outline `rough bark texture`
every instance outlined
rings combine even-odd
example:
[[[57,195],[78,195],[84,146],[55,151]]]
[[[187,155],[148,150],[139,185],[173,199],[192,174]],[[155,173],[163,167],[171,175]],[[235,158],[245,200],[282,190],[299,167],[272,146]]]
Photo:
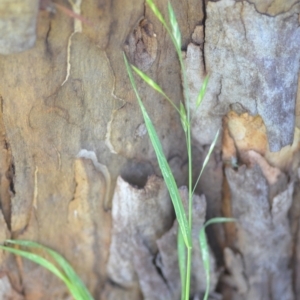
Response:
[[[271,196],[270,188],[260,167],[258,165],[247,170],[245,166],[240,167],[237,173],[230,169],[226,169],[226,174],[230,187],[232,203],[232,212],[234,217],[238,220],[237,231],[237,238],[236,251],[243,254],[243,272],[239,273],[234,270],[236,262],[233,252],[230,257],[225,255],[225,260],[228,267],[233,276],[236,283],[241,280],[241,274],[246,277],[245,284],[236,284],[237,292],[241,295],[240,299],[293,299],[291,270],[289,267],[292,247],[290,226],[287,217],[287,213],[291,206],[293,191],[293,184],[286,186],[286,177],[279,181],[280,186],[276,189],[285,189],[275,197]]]
[[[37,17],[39,5],[39,1],[35,0],[15,1],[3,0],[0,4],[0,9],[1,13],[0,24],[1,39],[0,40],[0,54],[8,54],[21,52],[31,48],[34,44],[36,40],[36,29]]]
[[[0,243],[8,238],[31,239],[57,250],[69,260],[96,299],[179,299],[180,290],[176,245],[177,224],[174,215],[139,108],[125,71],[122,50],[131,62],[149,74],[176,104],[183,100],[180,69],[170,38],[144,1],[121,0],[55,1],[5,1],[0,3],[0,94],[1,98],[0,129]],[[227,0],[213,1],[186,1],[172,0],[181,31],[193,119],[194,157],[195,176],[218,129],[222,129],[221,136],[197,188],[197,192],[205,195],[194,199],[194,252],[192,298],[199,299],[203,296],[205,277],[198,247],[197,236],[206,218],[217,216],[234,216],[239,222],[209,228],[208,236],[212,246],[210,299],[300,299],[300,212],[299,165],[300,85],[298,76],[300,55],[299,0],[240,1]],[[29,262],[0,253],[0,299],[69,299],[66,288],[47,271]],[[158,131],[166,155],[179,186],[186,184],[186,150],[179,117],[170,104],[139,79],[136,80],[141,96]],[[195,103],[200,88],[207,73],[210,77],[206,95],[200,108],[196,110]],[[156,1],[161,13],[167,17],[167,1]],[[186,189],[181,188],[182,200],[186,200]]]
[[[260,114],[266,126],[269,144],[271,151],[278,151],[283,147],[292,143],[294,134],[294,116],[299,66],[299,59],[300,33],[298,26],[297,6],[285,13],[272,17],[257,12],[254,6],[245,1],[237,2],[230,0],[225,0],[217,2],[209,2],[206,11],[204,57],[199,46],[191,43],[188,47],[186,61],[192,88],[191,98],[195,100],[206,72],[210,74],[210,83],[204,103],[197,113],[198,117],[195,121],[195,135],[200,144],[211,143],[214,134],[220,126],[222,117],[231,109],[240,112],[248,112],[253,115]]]

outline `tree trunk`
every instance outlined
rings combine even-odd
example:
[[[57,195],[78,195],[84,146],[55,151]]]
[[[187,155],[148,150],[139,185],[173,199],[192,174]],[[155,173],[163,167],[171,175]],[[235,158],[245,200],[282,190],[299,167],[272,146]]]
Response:
[[[180,285],[176,247],[177,224],[169,197],[134,94],[124,66],[123,50],[131,63],[144,71],[159,84],[176,105],[183,101],[180,68],[172,43],[165,30],[144,1],[80,1],[15,1],[3,0],[0,4],[0,29],[4,33],[0,39],[1,108],[0,115],[1,150],[0,163],[0,242],[8,238],[33,240],[50,247],[66,257],[96,299],[180,299]],[[211,247],[211,299],[300,299],[299,185],[300,95],[298,78],[300,53],[299,8],[298,1],[200,1],[172,1],[180,27],[193,113],[193,158],[195,178],[219,128],[222,133],[197,188],[194,204],[192,299],[202,299],[206,283],[198,241],[198,234],[206,219],[218,216],[234,216],[237,224],[217,225],[207,229]],[[70,299],[66,288],[52,274],[28,261],[1,252],[0,261],[0,299]],[[179,117],[171,105],[142,81],[136,78],[140,94],[156,128],[179,187],[187,183],[187,157],[183,131]],[[195,99],[207,73],[210,77],[206,95],[200,108],[196,109]],[[157,1],[158,7],[167,19],[167,1]],[[186,190],[183,186],[180,190],[184,204],[186,200]]]

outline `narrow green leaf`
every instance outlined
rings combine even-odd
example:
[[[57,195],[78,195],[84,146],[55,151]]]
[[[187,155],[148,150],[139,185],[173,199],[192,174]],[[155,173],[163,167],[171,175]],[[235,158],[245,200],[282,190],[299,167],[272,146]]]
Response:
[[[209,78],[210,77],[206,76],[203,83],[197,98],[196,104],[196,108],[198,108],[202,102],[203,99],[206,92],[208,82]]]
[[[22,250],[0,245],[0,249],[4,250],[13,254],[18,255],[34,262],[40,265],[51,272],[56,276],[63,281],[70,291],[72,290],[71,284],[67,277],[55,266],[50,262],[44,258],[39,255]],[[75,297],[77,295],[71,294]]]
[[[153,0],[146,0],[147,3],[155,15],[163,25],[166,29],[174,45],[179,58],[180,63],[181,67],[181,71],[183,72],[183,63],[181,47],[181,40],[179,28],[176,20],[174,11],[173,10],[171,6],[169,9],[169,15],[170,13],[170,8],[172,9],[174,17],[169,21],[172,22],[176,22],[178,29],[174,31],[174,35],[173,33],[170,29],[166,22],[161,13],[157,7],[154,3]],[[175,24],[171,27],[175,29]],[[185,76],[183,73],[183,77],[185,78]],[[186,81],[184,78],[184,82]],[[184,86],[186,86],[185,83]],[[185,98],[188,99],[188,98],[189,97]]]
[[[81,299],[90,300],[94,299],[90,293],[87,288],[82,281],[68,262],[59,254],[52,250],[48,249],[48,251],[47,251],[64,271],[68,277],[71,283],[81,296],[80,300]]]
[[[186,131],[187,133],[188,127],[188,125],[186,112],[185,108],[182,102],[180,102],[180,116],[182,127],[185,133]]]
[[[63,274],[57,267],[47,260],[39,255],[26,251],[9,247],[10,246],[6,246],[0,245],[0,249],[4,250],[11,253],[21,256],[38,264],[49,270],[59,278],[65,282],[69,281],[68,280],[67,277],[63,275]]]
[[[153,0],[146,0],[147,3],[155,15],[163,25],[167,31],[176,49],[177,54],[178,54],[181,65],[182,65],[182,61],[181,46],[180,47],[181,41],[179,27],[178,29],[175,33],[176,33],[176,37],[170,29],[166,22],[161,13],[157,7],[154,3]],[[175,13],[174,16],[175,18]],[[176,17],[175,20],[176,22]]]
[[[8,240],[5,242],[17,245],[34,249],[41,249],[51,256],[55,261],[63,270],[71,285],[70,290],[73,296],[76,295],[76,299],[88,300],[92,300],[93,298],[88,290],[82,281],[71,266],[66,259],[59,254],[53,250],[40,244],[31,241],[19,240]]]
[[[221,223],[231,222],[235,222],[238,221],[234,218],[218,217],[214,218],[213,218],[207,221],[204,225],[206,227],[212,224]]]
[[[171,198],[179,225],[180,229],[182,232],[183,238],[187,247],[190,248],[192,247],[191,234],[179,192],[173,175],[163,151],[162,147],[155,129],[149,116],[138,93],[131,69],[127,59],[124,53],[123,54],[125,63],[128,75],[132,86],[135,93],[141,109],[151,142],[157,157],[158,163]]]
[[[185,294],[185,286],[186,282],[185,278],[186,274],[186,249],[181,231],[182,230],[178,230],[177,239],[177,243],[178,259],[180,275],[181,283],[181,300],[184,300]]]
[[[178,24],[175,13],[172,6],[170,2],[168,2],[168,6],[169,18],[171,26],[173,36],[176,43],[175,48],[179,50],[180,48],[181,50],[181,35]]]
[[[158,8],[157,7],[154,3],[153,0],[146,0],[147,3],[155,15],[168,31],[169,31],[167,24]]]
[[[165,97],[168,101],[176,110],[180,115],[180,112],[176,105],[173,102],[163,91],[161,87],[152,79],[149,77],[139,69],[132,65],[131,64],[132,69],[146,82],[149,86],[158,92]]]
[[[203,227],[201,228],[199,236],[199,240],[201,251],[202,258],[206,276],[206,287],[205,294],[203,300],[207,300],[209,295],[210,281],[210,263],[209,248],[206,235],[205,230],[208,225],[219,223],[230,222],[234,222],[237,220],[233,218],[217,217],[211,219],[205,223]]]
[[[155,129],[149,116],[147,113],[145,108],[141,102],[140,105],[144,119],[152,145],[156,154],[158,161],[159,166],[168,189],[174,208],[177,220],[178,220],[179,226],[182,232],[183,238],[187,247],[189,248],[192,246],[191,239],[190,231],[185,213],[180,195],[173,175],[165,156],[164,155],[162,147]]]
[[[212,152],[216,144],[219,134],[219,130],[218,130],[213,141],[205,158],[199,175],[193,189],[192,194],[193,194],[201,177],[204,170],[208,162]]]
[[[205,232],[205,228],[204,225],[200,232],[199,236],[199,240],[200,244],[202,258],[205,271],[206,279],[206,287],[205,294],[203,300],[207,300],[209,295],[210,281],[210,262],[209,249]]]

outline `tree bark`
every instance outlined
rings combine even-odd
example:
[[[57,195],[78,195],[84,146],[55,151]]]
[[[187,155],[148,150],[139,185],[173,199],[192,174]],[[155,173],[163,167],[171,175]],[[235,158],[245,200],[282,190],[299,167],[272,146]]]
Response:
[[[0,243],[9,238],[33,240],[50,247],[64,255],[80,276],[96,299],[180,299],[180,281],[177,267],[176,240],[177,227],[172,206],[134,94],[124,66],[123,50],[132,63],[144,71],[159,84],[176,105],[184,101],[180,68],[172,43],[165,30],[144,1],[92,1],[26,1],[8,5],[7,0],[0,3],[0,29],[8,33],[0,38],[1,109],[0,114],[0,224]],[[299,123],[300,99],[298,74],[300,54],[299,1],[195,1],[171,1],[180,26],[193,118],[192,128],[195,178],[218,129],[222,132],[198,186],[194,202],[195,225],[192,299],[202,299],[205,287],[205,276],[197,243],[197,234],[206,219],[218,216],[234,216],[238,223],[213,226],[207,231],[211,246],[211,277],[210,298],[215,299],[300,299],[299,192]],[[0,261],[0,299],[70,299],[66,289],[52,274],[30,262],[1,252]],[[187,157],[183,131],[179,117],[170,104],[137,77],[136,79],[141,96],[157,130],[179,187],[187,183]],[[196,109],[195,101],[207,73],[210,77],[206,95],[200,108]],[[167,19],[167,1],[157,1],[157,5]],[[185,189],[181,188],[182,200],[186,198]]]

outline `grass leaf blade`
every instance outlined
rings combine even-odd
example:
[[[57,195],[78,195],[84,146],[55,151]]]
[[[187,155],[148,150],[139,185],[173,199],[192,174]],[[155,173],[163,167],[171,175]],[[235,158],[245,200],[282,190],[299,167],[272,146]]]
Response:
[[[207,76],[206,76],[203,83],[198,95],[196,103],[196,108],[198,108],[202,102],[205,94],[206,92],[208,81],[209,77]]]
[[[180,102],[180,115],[182,127],[185,133],[187,132],[188,128],[187,116],[185,108],[182,102]]]
[[[172,6],[170,2],[168,2],[168,6],[169,18],[171,26],[173,36],[175,43],[175,47],[177,50],[181,50],[181,35],[178,24],[175,14],[175,13]]]
[[[82,281],[68,262],[65,258],[53,250],[38,243],[30,241],[22,240],[6,240],[7,243],[13,244],[34,249],[41,249],[51,256],[62,270],[64,271],[66,277],[72,286],[72,294],[77,296],[75,299],[92,300],[93,298],[88,290]]]
[[[165,182],[168,188],[175,212],[186,246],[189,248],[192,247],[190,230],[183,206],[182,201],[174,177],[167,161],[164,155],[161,144],[158,137],[155,129],[150,118],[147,113],[143,105],[141,107],[145,122],[151,142],[156,154],[158,161],[159,166],[163,176]]]
[[[161,13],[157,7],[154,3],[153,0],[146,0],[147,3],[155,15],[164,26],[167,30],[168,32],[169,30],[169,29],[166,22]]]
[[[186,249],[182,234],[181,230],[178,230],[177,237],[177,243],[178,259],[180,275],[181,285],[181,300],[184,300],[186,287],[185,289],[186,282],[185,278],[186,274],[186,269],[187,271],[186,264]]]
[[[47,260],[39,255],[26,251],[9,247],[10,246],[6,246],[0,245],[0,249],[1,249],[19,256],[21,256],[38,264],[42,266],[47,269],[59,278],[65,282],[68,279],[63,274],[57,267]]]
[[[206,287],[205,294],[203,300],[207,300],[209,295],[210,283],[210,263],[209,248],[206,235],[205,230],[208,225],[219,223],[230,222],[234,222],[237,220],[233,218],[220,217],[216,217],[211,219],[205,223],[203,227],[201,229],[199,236],[199,240],[202,258],[206,276]]]
[[[164,92],[160,86],[152,79],[139,69],[132,65],[131,64],[132,69],[146,82],[149,86],[158,92],[169,101],[169,102],[177,111],[180,115],[180,111],[173,102]]]
[[[13,248],[6,246],[0,245],[0,249],[4,250],[13,254],[23,257],[36,263],[40,265],[51,272],[65,283],[71,293],[75,298],[76,300],[76,294],[73,293],[72,285],[68,279],[57,267],[47,260],[39,255],[22,250]]]
[[[234,218],[220,217],[217,217],[213,218],[207,221],[204,226],[206,227],[212,224],[223,223],[230,222],[234,222],[238,221]]]
[[[165,182],[167,186],[173,205],[180,229],[182,232],[183,238],[187,247],[191,248],[192,244],[191,239],[191,234],[185,212],[183,206],[181,198],[173,175],[165,156],[163,152],[162,146],[159,140],[158,136],[151,120],[144,106],[138,93],[131,69],[127,59],[123,52],[126,68],[132,86],[135,93],[140,106],[152,145],[156,154],[157,160]]]
[[[219,134],[219,131],[221,130],[218,130],[212,143],[210,146],[209,150],[202,165],[202,167],[199,175],[194,186],[192,193],[193,194],[201,177],[204,170],[208,162],[212,152],[216,144]]]

